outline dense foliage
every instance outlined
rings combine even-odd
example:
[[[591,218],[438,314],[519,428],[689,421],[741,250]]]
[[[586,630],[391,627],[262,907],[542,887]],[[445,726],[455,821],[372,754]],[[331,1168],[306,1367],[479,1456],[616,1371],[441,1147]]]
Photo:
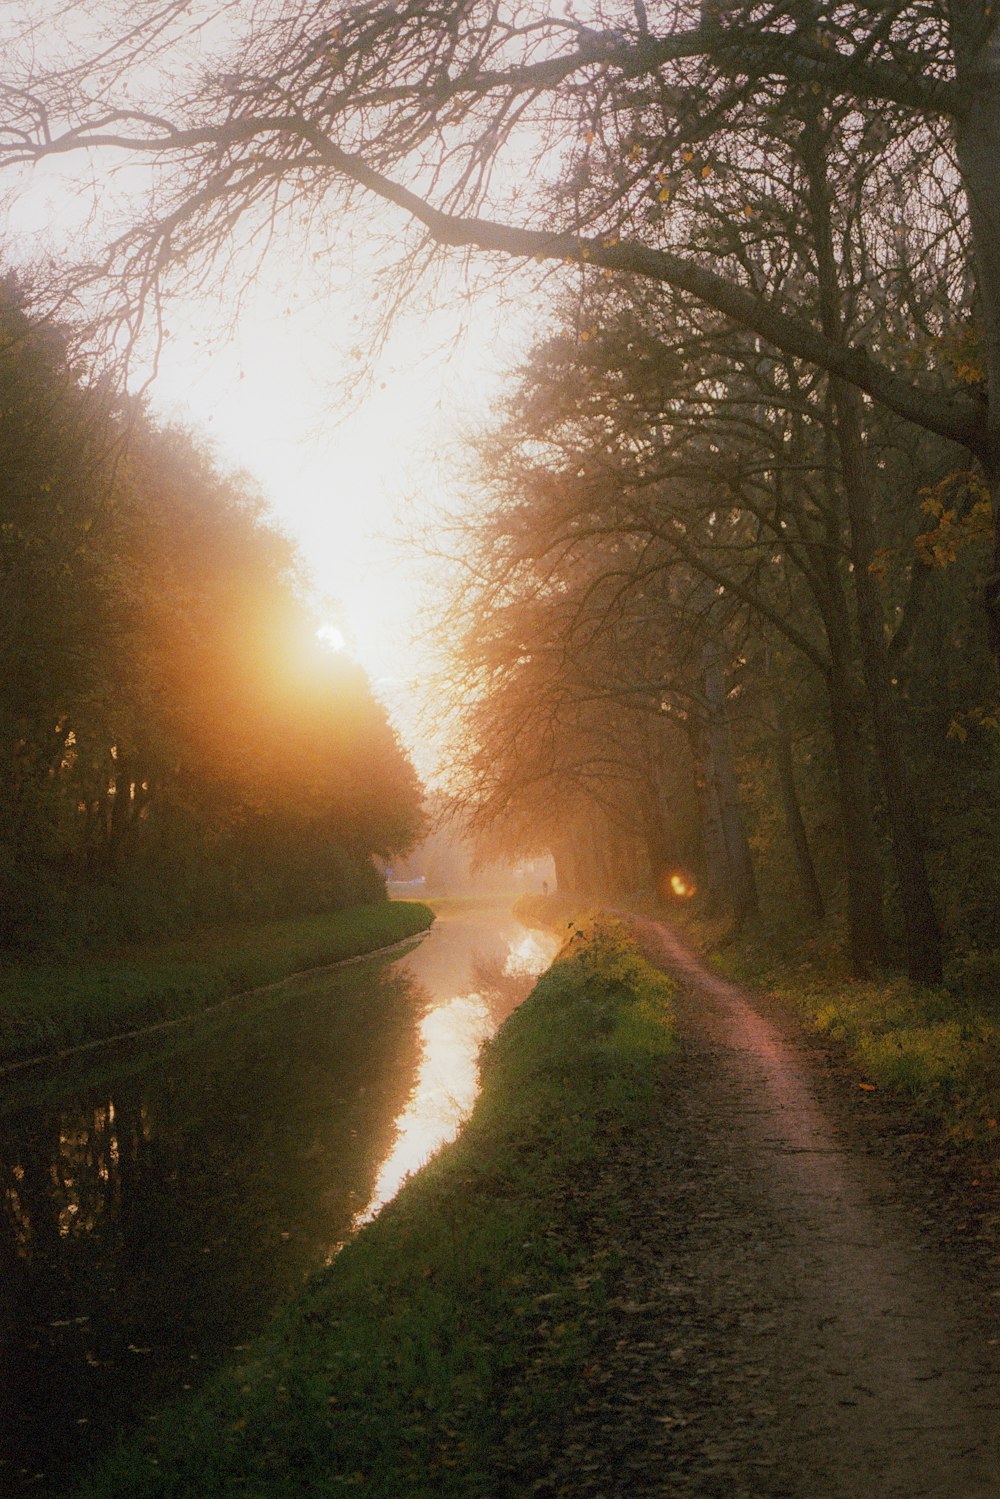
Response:
[[[881,965],[897,943],[912,981],[938,984],[948,935],[991,944],[997,931],[996,696],[1000,624],[1000,16],[989,0],[895,0],[882,7],[831,0],[593,0],[583,17],[542,3],[362,5],[271,0],[247,9],[169,1],[151,8],[109,6],[79,63],[62,12],[46,45],[32,6],[14,9],[11,86],[0,94],[0,161],[11,176],[52,156],[96,172],[125,153],[139,185],[52,295],[87,300],[113,349],[157,321],[164,297],[202,293],[216,276],[243,285],[286,223],[325,265],[329,248],[365,234],[388,296],[370,299],[382,329],[430,265],[458,253],[488,274],[505,260],[536,293],[562,293],[557,332],[597,362],[536,359],[536,399],[504,434],[495,465],[536,527],[523,566],[499,519],[486,540],[514,564],[511,583],[486,560],[465,690],[485,711],[465,724],[478,806],[508,844],[559,805],[560,861],[572,881],[617,886],[640,862],[628,850],[638,821],[654,873],[672,845],[692,854],[710,891],[742,920],[759,906],[753,857],[777,818],[753,811],[751,767],[773,757],[797,888],[813,920],[833,894],[859,974]],[[692,769],[691,817],[661,775],[679,731]],[[503,443],[538,473],[511,473]],[[671,831],[658,813],[665,803],[684,825]]]
[[[988,513],[981,485],[952,445],[866,408],[856,448],[870,475],[868,495],[851,509],[836,411],[824,381],[676,299],[630,297],[593,276],[557,310],[562,326],[537,343],[512,385],[501,420],[477,442],[475,520],[458,520],[451,548],[464,562],[446,633],[461,644],[448,669],[456,712],[456,793],[488,848],[552,848],[562,889],[606,897],[653,881],[683,899],[697,886],[713,907],[744,919],[764,907],[843,927],[857,973],[903,956],[914,978],[935,978],[936,921],[965,966],[994,949],[1000,925],[1000,852],[990,811],[1000,793],[1000,738],[990,702],[991,661],[978,607],[990,563]]]
[[[263,516],[262,503],[247,478],[221,473],[204,447],[184,431],[158,427],[139,410],[119,410],[71,364],[62,330],[29,316],[24,295],[10,279],[0,287],[0,620],[0,918],[3,943],[128,939],[210,918],[319,910],[380,898],[384,885],[373,859],[408,847],[419,826],[419,787],[414,773],[360,667],[318,643],[293,546]]]

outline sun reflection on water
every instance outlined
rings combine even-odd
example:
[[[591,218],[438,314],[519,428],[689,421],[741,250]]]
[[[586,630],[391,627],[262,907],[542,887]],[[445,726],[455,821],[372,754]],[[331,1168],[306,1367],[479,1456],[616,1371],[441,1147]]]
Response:
[[[392,1149],[379,1170],[369,1203],[352,1219],[354,1231],[371,1221],[399,1190],[406,1178],[426,1164],[443,1146],[453,1140],[472,1109],[479,1087],[478,1056],[483,1043],[496,1032],[498,1021],[487,992],[475,991],[449,999],[429,1010],[420,1023],[419,1038],[422,1050],[417,1079],[407,1105],[396,1121],[396,1135]],[[559,943],[548,935],[526,931],[511,942],[499,970],[507,978],[528,980],[546,970]],[[483,976],[488,979],[489,964],[485,964]],[[529,984],[517,996],[523,998]]]
[[[526,930],[523,936],[512,944],[504,961],[503,970],[507,975],[525,975],[530,976],[542,973],[552,960],[554,947],[558,945],[550,935]]]
[[[406,1178],[421,1167],[444,1145],[454,1138],[473,1105],[478,1088],[478,1053],[483,1043],[495,1029],[486,1002],[477,992],[456,998],[430,1011],[420,1023],[419,1031],[422,1053],[416,1084],[407,1105],[396,1121],[396,1140],[377,1177],[370,1202],[354,1221],[355,1229],[372,1220],[395,1195]]]

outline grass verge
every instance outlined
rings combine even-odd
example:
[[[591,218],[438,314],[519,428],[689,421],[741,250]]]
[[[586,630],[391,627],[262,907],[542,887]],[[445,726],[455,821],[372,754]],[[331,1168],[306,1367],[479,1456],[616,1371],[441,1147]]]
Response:
[[[294,1499],[351,1492],[396,1499],[435,1495],[492,1496],[530,1491],[532,1440],[556,1441],[562,1415],[587,1377],[588,1353],[613,1314],[604,1308],[616,1270],[606,1236],[595,1235],[588,1193],[615,1138],[641,1123],[649,1107],[659,1059],[672,1048],[668,980],[645,964],[618,927],[605,923],[569,946],[484,1052],[480,1100],[460,1138],[405,1184],[399,1195],[276,1320],[246,1356],[106,1460],[81,1491],[81,1499],[252,1496]],[[621,1233],[627,1238],[628,1205],[623,1202]]]
[[[209,928],[183,939],[137,945],[109,955],[87,955],[75,960],[9,960],[0,965],[0,1065],[117,1035],[125,1030],[192,1015],[241,992],[265,986],[294,973],[348,959],[394,943],[429,927],[434,915],[422,902],[388,901],[310,917]]]
[[[860,1072],[860,1086],[884,1089],[956,1144],[970,1146],[985,1158],[1000,1159],[1000,1026],[996,993],[965,984],[930,988],[913,987],[905,978],[885,976],[873,981],[854,980],[844,971],[843,960],[823,936],[809,937],[764,924],[736,938],[726,934],[721,926],[689,918],[679,924],[719,971],[738,981],[764,989],[802,1014],[814,1028],[845,1046]]]

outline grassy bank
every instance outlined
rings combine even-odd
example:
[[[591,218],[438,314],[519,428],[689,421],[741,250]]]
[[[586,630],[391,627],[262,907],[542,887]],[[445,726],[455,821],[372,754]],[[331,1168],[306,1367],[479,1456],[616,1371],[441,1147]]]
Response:
[[[219,1496],[326,1496],[352,1492],[392,1499],[531,1491],[527,1462],[535,1431],[557,1439],[561,1415],[587,1376],[588,1353],[612,1314],[605,1306],[616,1271],[610,1253],[594,1246],[592,1194],[611,1140],[640,1123],[648,1108],[659,1059],[671,1048],[668,980],[644,965],[616,928],[607,926],[587,940],[576,939],[485,1051],[480,1101],[459,1140],[405,1185],[396,1200],[355,1238],[235,1366],[166,1413],[107,1462],[80,1492],[88,1499]],[[628,1210],[622,1205],[621,1237],[628,1235]]]
[[[972,1146],[977,1154],[998,1160],[1000,1149],[1000,994],[985,980],[970,981],[968,968],[949,986],[916,989],[900,976],[860,982],[846,974],[843,959],[822,936],[808,937],[774,926],[761,925],[737,938],[725,934],[721,927],[692,919],[682,923],[689,937],[725,975],[768,991],[798,1012],[815,1028],[843,1045],[858,1068],[859,1086],[886,1090],[957,1144]]]
[[[184,939],[138,945],[110,954],[85,956],[78,959],[7,961],[0,966],[0,1065],[105,1038],[135,1028],[196,1013],[240,992],[270,984],[291,974],[362,955],[428,928],[434,916],[423,903],[390,901],[309,917],[204,929]]]

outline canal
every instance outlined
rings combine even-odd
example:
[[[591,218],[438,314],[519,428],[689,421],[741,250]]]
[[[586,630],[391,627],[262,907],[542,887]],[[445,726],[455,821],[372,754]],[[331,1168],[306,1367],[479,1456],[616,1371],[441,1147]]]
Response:
[[[118,1431],[132,1427],[173,1394],[194,1384],[243,1341],[392,1196],[406,1176],[457,1130],[476,1094],[478,1049],[553,959],[557,938],[522,926],[504,907],[455,906],[411,951],[297,979],[285,987],[172,1029],[6,1079],[0,1113],[0,1493],[64,1493],[72,1475]]]

